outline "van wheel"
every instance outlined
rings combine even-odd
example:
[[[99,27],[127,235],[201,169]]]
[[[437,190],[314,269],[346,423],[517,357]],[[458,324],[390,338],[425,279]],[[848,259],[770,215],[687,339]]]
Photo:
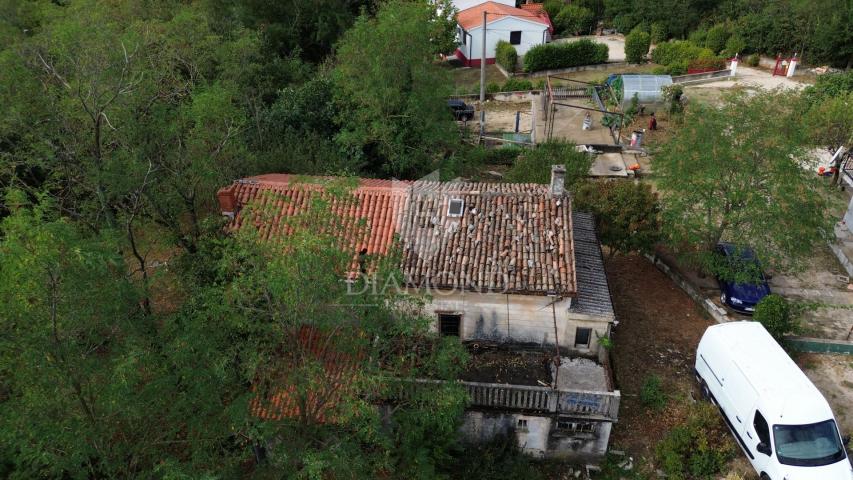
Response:
[[[765,473],[762,473],[760,476],[760,480],[771,480],[769,476]]]
[[[711,394],[706,382],[700,377],[699,381],[699,385],[702,397],[705,401],[712,402],[712,399]]]

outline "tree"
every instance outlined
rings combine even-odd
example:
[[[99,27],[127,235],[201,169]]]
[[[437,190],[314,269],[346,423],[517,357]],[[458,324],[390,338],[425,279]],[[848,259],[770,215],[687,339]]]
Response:
[[[572,4],[569,4],[562,7],[554,19],[554,25],[557,31],[564,35],[569,35],[588,34],[594,26],[595,18],[595,14],[589,9]]]
[[[638,29],[634,29],[625,37],[625,49],[626,59],[631,63],[641,63],[645,62],[645,57],[649,50],[651,39],[649,34],[644,31]]]
[[[585,182],[578,187],[574,197],[574,208],[594,213],[598,235],[603,245],[609,247],[611,257],[617,253],[627,254],[633,252],[651,252],[660,237],[660,209],[655,195],[648,184],[617,181],[615,182]]]
[[[691,105],[684,114],[683,126],[654,158],[653,165],[663,208],[664,232],[671,246],[687,260],[711,273],[729,276],[736,275],[717,262],[712,249],[722,240],[752,247],[767,267],[781,269],[794,267],[831,233],[824,195],[814,174],[800,166],[809,160],[798,116],[803,106],[796,93],[773,91],[748,96],[740,93],[726,98],[719,108],[699,104]]]
[[[532,183],[549,184],[551,177],[551,165],[564,164],[566,168],[565,189],[569,190],[589,174],[589,170],[592,164],[592,157],[585,152],[578,151],[575,144],[561,140],[553,140],[538,145],[534,148],[526,151],[519,155],[505,176],[506,180],[517,183]]]
[[[451,88],[444,75],[445,71],[433,63],[435,49],[431,42],[434,37],[433,19],[435,7],[425,3],[394,1],[382,5],[375,18],[363,16],[346,32],[337,48],[337,62],[333,75],[335,87],[335,101],[339,109],[337,120],[342,129],[335,139],[347,153],[364,159],[370,173],[408,178],[415,178],[432,170],[459,134],[446,107],[446,98]]]
[[[705,47],[710,49],[716,54],[721,52],[726,47],[726,43],[730,35],[729,31],[726,25],[722,24],[717,24],[708,30],[705,40]]]

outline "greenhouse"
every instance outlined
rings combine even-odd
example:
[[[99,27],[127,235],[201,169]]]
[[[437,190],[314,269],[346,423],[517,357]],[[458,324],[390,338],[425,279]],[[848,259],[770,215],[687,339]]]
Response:
[[[632,99],[636,94],[639,104],[648,104],[661,103],[663,99],[663,95],[662,88],[673,84],[671,75],[616,75],[609,77],[608,82],[613,89],[617,98],[621,100],[620,105],[625,110],[630,104]]]

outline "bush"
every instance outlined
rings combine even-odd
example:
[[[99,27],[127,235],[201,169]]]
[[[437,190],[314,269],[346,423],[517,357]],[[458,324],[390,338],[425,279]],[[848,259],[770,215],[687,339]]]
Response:
[[[799,326],[792,313],[790,304],[782,297],[776,294],[770,294],[762,299],[756,306],[755,311],[753,316],[753,320],[761,323],[765,328],[776,340],[781,342],[785,334],[791,333],[795,333],[799,330]]]
[[[707,35],[707,30],[703,29],[699,29],[689,34],[688,41],[695,45],[704,45]]]
[[[722,24],[717,24],[708,30],[705,40],[705,47],[711,50],[715,53],[721,52],[725,47],[730,34],[726,26]]]
[[[663,392],[661,379],[655,375],[650,375],[645,380],[641,388],[640,397],[642,404],[647,408],[658,411],[663,409],[665,407],[667,400],[666,394]]]
[[[726,42],[725,48],[724,52],[727,57],[732,57],[736,54],[742,53],[746,50],[747,46],[746,41],[739,35],[732,35]]]
[[[506,172],[505,179],[510,182],[521,183],[532,183],[549,184],[551,176],[551,166],[557,164],[564,164],[566,168],[565,190],[570,190],[582,179],[588,175],[592,162],[592,157],[587,153],[577,151],[575,144],[570,142],[555,140],[540,144],[534,148],[526,151],[518,157],[512,167]]]
[[[563,43],[553,43],[537,45],[530,49],[524,57],[524,70],[529,73],[543,70],[565,68],[583,65],[599,64],[607,61],[609,51],[607,45],[597,43],[586,39]]]
[[[533,89],[533,85],[531,81],[526,79],[510,78],[504,83],[502,91],[528,91]]]
[[[595,16],[593,12],[586,8],[570,4],[563,7],[554,19],[554,27],[559,34],[566,35],[588,34],[594,26]]]
[[[651,57],[654,63],[671,67],[675,66],[677,70],[682,70],[686,72],[687,66],[690,61],[700,58],[711,58],[715,57],[714,52],[706,48],[699,47],[689,41],[679,40],[660,43],[652,52]],[[675,75],[681,73],[672,73]]]
[[[613,27],[618,31],[623,33],[626,32],[630,32],[639,22],[638,18],[630,14],[620,14],[613,19]]]
[[[515,47],[508,42],[503,40],[499,40],[496,46],[496,62],[509,72],[515,72],[517,67],[518,59],[518,55]]]
[[[658,22],[656,22],[651,25],[650,34],[650,39],[651,43],[655,44],[666,41],[668,36],[667,30],[665,24]]]
[[[491,82],[486,85],[486,92],[489,93],[496,93],[502,91],[502,85],[497,83]]]
[[[723,58],[719,57],[712,58],[699,58],[692,60],[688,63],[688,70],[724,70],[726,67],[726,62]]]
[[[651,38],[649,34],[641,30],[635,29],[625,38],[625,52],[627,61],[631,63],[641,63],[645,61],[645,57],[648,52],[651,42]]]
[[[756,53],[755,54],[749,55],[746,59],[746,64],[752,67],[756,67],[759,66],[760,62],[760,55]]]
[[[709,403],[698,403],[692,408],[686,423],[673,428],[656,447],[656,454],[658,465],[668,478],[676,480],[684,480],[694,478],[712,478],[721,471],[734,454],[733,442],[727,441],[720,441],[728,432],[721,420],[718,409]]]

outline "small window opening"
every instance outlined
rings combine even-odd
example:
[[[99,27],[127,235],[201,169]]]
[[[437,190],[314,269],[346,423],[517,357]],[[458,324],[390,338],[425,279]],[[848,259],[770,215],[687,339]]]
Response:
[[[511,31],[510,34],[510,44],[515,45],[519,45],[521,42],[521,38],[522,32],[520,31]]]
[[[442,336],[460,336],[461,315],[455,314],[439,314],[439,331]]]
[[[567,432],[578,433],[594,433],[596,429],[596,424],[591,422],[580,422],[568,420],[559,420],[557,423],[557,429],[561,431]]]
[[[576,327],[575,344],[576,347],[582,347],[587,348],[590,344],[592,329],[583,327]]]
[[[517,424],[517,429],[521,431],[527,431],[528,429],[528,423],[527,419],[518,419]]]
[[[458,217],[462,216],[464,209],[464,200],[460,199],[452,199],[449,204],[448,211],[448,216],[454,217]]]

